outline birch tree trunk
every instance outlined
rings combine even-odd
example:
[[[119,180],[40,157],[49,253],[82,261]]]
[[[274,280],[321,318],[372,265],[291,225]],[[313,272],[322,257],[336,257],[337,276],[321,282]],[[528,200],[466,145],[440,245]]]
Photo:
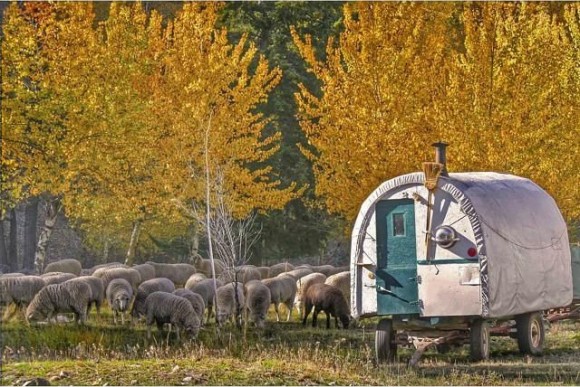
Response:
[[[56,222],[61,206],[60,199],[57,198],[47,199],[46,208],[46,216],[44,224],[41,229],[39,237],[34,261],[35,269],[38,274],[42,274],[45,266],[46,254],[49,240]]]
[[[35,256],[37,244],[37,229],[38,217],[39,197],[33,197],[28,200],[25,206],[24,227],[23,265],[23,269],[34,270],[35,266]]]
[[[142,220],[138,220],[133,223],[133,228],[125,262],[125,265],[130,266],[134,263],[135,254],[140,234],[142,224]]]
[[[10,219],[9,242],[9,247],[8,251],[10,271],[14,272],[18,270],[18,252],[17,245],[18,247],[17,234],[17,222],[16,211],[13,207],[10,211]]]
[[[4,221],[2,216],[0,213],[0,265],[2,265],[4,269],[9,267],[9,262],[7,246],[5,238],[4,227]]]

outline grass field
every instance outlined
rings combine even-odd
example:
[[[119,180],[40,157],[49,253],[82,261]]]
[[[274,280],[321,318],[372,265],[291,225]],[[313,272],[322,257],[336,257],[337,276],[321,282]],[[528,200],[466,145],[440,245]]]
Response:
[[[467,345],[442,355],[431,349],[424,355],[419,367],[412,369],[405,366],[412,354],[412,349],[400,349],[396,364],[376,366],[374,362],[374,320],[364,321],[360,327],[348,331],[322,328],[304,328],[297,320],[287,323],[270,322],[262,332],[250,327],[245,334],[228,325],[218,333],[213,324],[206,327],[195,341],[176,342],[172,336],[168,343],[164,334],[157,333],[151,341],[147,343],[145,327],[137,324],[136,328],[113,326],[111,316],[106,310],[102,325],[97,325],[93,315],[88,325],[83,327],[72,324],[28,326],[21,321],[13,320],[2,325],[2,385],[20,385],[36,376],[46,378],[54,385],[352,385],[489,385],[559,384],[580,385],[580,322],[564,322],[552,326],[547,334],[545,354],[540,357],[524,357],[519,354],[515,340],[507,338],[493,338],[491,360],[478,363],[470,363]]]

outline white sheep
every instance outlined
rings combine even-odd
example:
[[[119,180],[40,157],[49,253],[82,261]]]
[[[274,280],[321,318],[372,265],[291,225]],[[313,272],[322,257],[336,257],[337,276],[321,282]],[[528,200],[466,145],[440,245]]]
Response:
[[[47,265],[44,270],[44,273],[56,272],[69,273],[75,274],[76,276],[80,275],[82,269],[82,265],[78,260],[74,259],[63,259],[58,261],[52,262]]]
[[[270,267],[266,266],[261,266],[256,269],[260,272],[261,278],[262,279],[270,278],[271,277],[270,272]]]
[[[132,287],[134,293],[142,281],[139,272],[136,270],[131,268],[115,267],[112,268],[105,268],[97,270],[93,275],[94,276],[102,279],[106,290],[111,281],[115,279],[120,278],[125,279]]]
[[[297,288],[296,285],[296,278],[289,274],[286,274],[275,277],[262,280],[262,282],[270,289],[271,297],[271,301],[274,305],[278,323],[280,321],[279,308],[279,304],[282,303],[286,306],[288,313],[286,321],[290,320]]]
[[[207,317],[206,322],[209,323],[210,318],[211,318],[215,295],[214,284],[214,279],[208,278],[197,283],[190,289],[195,293],[201,295],[203,299],[206,306],[207,313]],[[215,280],[215,287],[218,288],[224,284],[219,280]]]
[[[243,310],[245,306],[244,287],[243,283],[239,282],[230,282],[218,288],[216,296],[216,306],[217,324],[222,325],[226,320],[230,319],[240,325],[241,325],[241,319]],[[239,319],[235,321],[236,315]]]
[[[294,305],[299,313],[300,317],[302,314],[301,310],[303,302],[303,295],[307,292],[308,287],[316,283],[324,283],[327,277],[321,273],[314,272],[305,276],[300,278],[296,281],[297,289]]]
[[[198,272],[203,273],[206,277],[210,278],[212,276],[211,265],[210,259],[202,259],[200,258],[193,263]],[[216,277],[222,273],[226,267],[225,263],[219,259],[214,259],[214,265],[215,273]]]
[[[196,268],[192,265],[184,263],[178,263],[172,264],[164,263],[160,263],[149,261],[145,262],[155,268],[155,277],[160,278],[167,278],[174,282],[175,286],[182,286],[186,283],[188,279],[192,274],[196,273]]]
[[[122,278],[115,278],[110,281],[106,288],[106,297],[109,304],[114,313],[114,323],[117,324],[117,317],[120,312],[121,315],[123,325],[124,323],[124,317],[133,296],[133,288],[129,282]]]
[[[279,263],[271,266],[269,272],[269,276],[270,278],[275,277],[280,274],[294,269],[294,265],[291,264],[287,262],[282,262],[284,263]]]
[[[246,301],[246,309],[249,313],[249,320],[255,323],[258,328],[263,328],[267,315],[268,310],[271,303],[271,298],[270,289],[260,281],[256,280],[252,280],[244,284],[244,289]]]
[[[146,313],[147,337],[149,340],[151,336],[151,325],[155,322],[159,331],[163,330],[163,324],[167,323],[169,324],[175,328],[177,339],[181,339],[179,335],[180,330],[184,330],[194,337],[197,336],[200,326],[200,320],[189,301],[186,299],[170,293],[160,292],[154,292],[148,296],[145,303]]]
[[[203,280],[208,278],[202,273],[193,273],[188,279],[185,284],[184,288],[191,290],[194,286],[194,285]]]
[[[39,277],[43,278],[44,281],[46,285],[56,284],[65,282],[69,280],[77,277],[76,275],[71,273],[55,272],[50,272],[48,273],[43,274]]]
[[[82,269],[84,270],[88,270],[88,271],[92,276],[97,270],[101,270],[118,267],[127,268],[128,268],[128,266],[120,262],[112,262],[108,263],[100,264],[87,269]]]
[[[350,304],[350,300],[351,280],[349,271],[344,271],[330,276],[325,280],[325,284],[331,285],[335,287],[340,290],[344,297],[347,304]]]
[[[22,309],[31,302],[39,291],[46,286],[44,279],[39,276],[24,276],[26,275],[15,276],[9,274],[0,276],[0,304],[8,306],[8,305],[12,304],[16,305],[17,309]],[[14,313],[7,313],[6,319]]]
[[[175,290],[175,285],[170,279],[166,278],[153,278],[140,284],[137,290],[133,304],[131,312],[131,316],[134,318],[138,318],[145,315],[145,303],[147,296],[154,292],[159,291],[171,293]]]
[[[279,274],[278,277],[280,277],[286,275],[291,275],[297,279],[295,280],[297,280],[301,278],[314,272],[311,268],[305,267],[299,267],[289,271]]]
[[[79,281],[67,282],[49,285],[40,290],[28,306],[26,313],[26,319],[28,322],[46,318],[50,321],[54,313],[67,313],[74,312],[77,323],[84,323],[86,320],[86,315],[91,294],[90,286],[85,282]]]
[[[141,278],[141,282],[144,282],[148,280],[152,279],[156,277],[156,273],[155,269],[152,265],[145,263],[146,264],[135,265],[131,267],[133,269],[138,271],[139,273]]]
[[[188,289],[182,288],[173,291],[173,294],[184,298],[188,300],[191,304],[194,310],[198,316],[202,325],[203,325],[203,318],[205,310],[205,304],[202,296]]]
[[[70,279],[65,282],[83,282],[88,284],[91,290],[91,295],[89,299],[89,303],[87,307],[87,316],[89,315],[92,304],[96,305],[95,306],[98,318],[100,319],[100,309],[102,304],[105,297],[105,290],[103,282],[101,279],[93,276],[82,276]]]

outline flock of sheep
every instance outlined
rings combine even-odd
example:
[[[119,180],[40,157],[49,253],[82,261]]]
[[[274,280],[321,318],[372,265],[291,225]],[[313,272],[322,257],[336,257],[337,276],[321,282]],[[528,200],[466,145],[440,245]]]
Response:
[[[128,312],[132,322],[145,318],[148,339],[154,323],[160,332],[165,324],[174,329],[179,340],[180,330],[195,338],[202,324],[208,324],[213,315],[220,326],[228,321],[241,325],[244,321],[253,323],[259,328],[264,327],[270,305],[274,305],[277,321],[281,321],[279,305],[284,304],[287,310],[286,322],[290,320],[294,307],[301,315],[305,326],[310,313],[314,309],[312,324],[316,326],[317,316],[321,311],[325,312],[329,329],[331,316],[335,319],[336,327],[348,328],[350,317],[348,302],[350,298],[350,274],[347,267],[301,265],[296,267],[289,263],[282,263],[267,267],[247,265],[229,269],[219,260],[215,260],[216,280],[212,279],[209,259],[199,260],[193,265],[183,263],[173,264],[150,262],[129,267],[120,263],[110,263],[83,270],[79,260],[68,259],[50,263],[41,276],[12,273],[0,275],[0,303],[4,306],[12,304],[25,311],[26,322],[53,321],[59,313],[74,313],[76,322],[84,324],[93,304],[100,321],[100,309],[105,299],[113,312],[114,323],[118,324],[119,315],[123,325]]]

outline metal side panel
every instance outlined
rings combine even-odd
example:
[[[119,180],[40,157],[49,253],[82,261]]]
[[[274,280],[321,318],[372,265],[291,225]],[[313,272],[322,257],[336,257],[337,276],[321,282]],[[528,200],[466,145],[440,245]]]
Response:
[[[425,317],[460,316],[476,316],[482,314],[481,291],[479,263],[451,263],[442,259],[438,265],[432,264],[418,265],[418,276],[419,284],[418,289],[421,308],[421,315]]]

